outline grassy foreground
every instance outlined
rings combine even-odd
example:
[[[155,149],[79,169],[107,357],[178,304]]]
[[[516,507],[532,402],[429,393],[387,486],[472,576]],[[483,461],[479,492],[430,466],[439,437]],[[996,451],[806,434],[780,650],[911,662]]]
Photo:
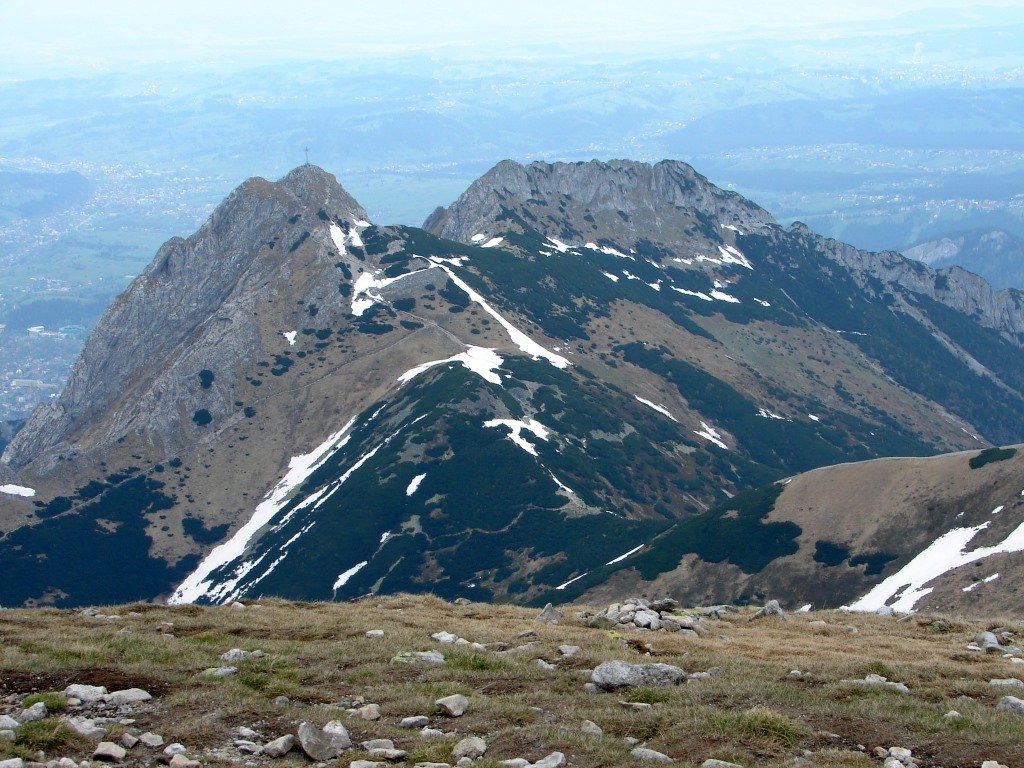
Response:
[[[980,630],[1018,623],[917,615],[901,621],[870,615],[824,612],[753,621],[745,611],[706,624],[712,632],[699,638],[641,631],[620,633],[586,627],[568,607],[561,625],[535,624],[536,610],[483,604],[454,605],[431,597],[394,596],[333,605],[267,600],[249,608],[133,605],[104,610],[123,617],[115,622],[52,609],[0,610],[0,713],[7,695],[62,691],[70,682],[147,689],[156,697],[135,713],[137,730],[152,730],[198,754],[228,745],[237,726],[256,727],[270,738],[294,731],[298,722],[343,719],[354,741],[387,737],[411,754],[406,762],[447,761],[454,739],[428,739],[396,725],[404,715],[429,715],[437,728],[485,737],[489,748],[481,768],[515,756],[535,760],[555,750],[564,752],[571,766],[636,765],[623,738],[632,736],[686,766],[714,757],[750,766],[782,766],[803,755],[815,766],[872,766],[883,762],[869,753],[874,746],[911,748],[924,766],[978,766],[987,758],[1012,766],[1024,766],[1024,718],[995,710],[999,697],[1022,690],[991,686],[989,679],[1019,676],[1021,667],[998,654],[984,655],[964,648]],[[589,694],[582,689],[593,666],[610,659],[672,663],[693,673],[721,666],[723,674],[676,687]],[[23,734],[16,744],[0,739],[0,758],[31,755],[41,748],[50,756],[89,757],[92,746],[61,734],[56,718]],[[223,665],[218,656],[233,647],[266,652],[266,657],[237,663],[239,674],[219,680],[198,675],[202,670]],[[434,699],[454,693],[466,694],[472,705],[462,718],[449,720],[435,716]],[[529,646],[501,653],[500,644],[481,651],[431,641],[430,634],[443,629],[475,642]],[[444,666],[391,664],[397,652],[439,649],[448,659]],[[910,695],[840,682],[873,673],[907,684]],[[380,705],[381,720],[348,719],[342,702],[358,697]],[[301,754],[294,752],[275,762],[281,766],[309,764]],[[604,737],[580,733],[584,718],[604,729]],[[653,704],[642,712],[625,708],[623,700]],[[570,658],[558,653],[562,643],[582,648]],[[357,751],[341,757],[339,767],[366,755]],[[555,671],[537,667],[537,658],[557,664]],[[370,629],[383,629],[384,638],[365,638]],[[292,700],[287,706],[273,703],[282,694]],[[960,711],[962,718],[946,719],[949,710]],[[517,638],[531,628],[538,637]]]

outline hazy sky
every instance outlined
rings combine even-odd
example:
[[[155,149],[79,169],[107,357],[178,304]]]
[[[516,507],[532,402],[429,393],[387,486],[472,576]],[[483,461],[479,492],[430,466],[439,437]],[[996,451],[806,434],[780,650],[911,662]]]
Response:
[[[717,0],[712,3],[683,0],[520,0],[516,3],[470,0],[381,0],[370,2],[307,0],[183,0],[0,0],[0,69],[8,76],[84,73],[157,63],[180,62],[238,65],[286,59],[340,59],[417,51],[446,56],[466,55],[657,54],[703,50],[717,42],[760,36],[825,40],[850,33],[912,31],[916,26],[943,25],[954,27],[999,19],[996,9],[1022,8],[1020,0],[990,0],[983,8],[967,6],[960,0],[862,0],[854,4],[815,0]]]

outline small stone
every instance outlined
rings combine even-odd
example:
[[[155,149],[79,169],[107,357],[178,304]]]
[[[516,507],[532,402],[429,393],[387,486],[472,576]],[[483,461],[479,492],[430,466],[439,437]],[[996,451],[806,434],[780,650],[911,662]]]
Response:
[[[420,732],[420,736],[423,738],[435,738],[444,736],[444,732],[442,730],[428,727],[424,727]]]
[[[253,741],[255,741],[261,738],[261,734],[253,729],[245,726],[241,726],[236,729],[236,734],[238,738]]]
[[[435,701],[435,703],[441,713],[453,717],[461,717],[469,707],[469,700],[460,694],[453,695],[441,698]]]
[[[991,760],[986,760],[981,763],[981,768],[1009,768],[1002,764],[997,761]]]
[[[637,711],[646,711],[652,709],[652,704],[641,702],[632,702],[623,700],[618,702],[620,706],[626,709]]]
[[[205,677],[222,678],[235,675],[238,671],[237,667],[231,666],[224,667],[208,668],[200,672],[200,675]]]
[[[290,705],[291,701],[289,697],[282,695],[273,698],[273,704],[277,706],[285,706]]]
[[[389,663],[402,664],[418,663],[435,664],[445,664],[445,656],[438,651],[433,650],[424,652],[402,652],[393,657]]]
[[[1024,700],[1013,696],[1004,696],[999,701],[997,705],[998,710],[1020,715],[1024,715]]]
[[[151,694],[142,689],[136,688],[132,688],[109,693],[104,695],[102,700],[106,703],[118,706],[125,704],[130,704],[152,700]]]
[[[120,741],[122,745],[127,749],[133,749],[140,741],[138,737],[130,733],[126,733],[122,734]]]
[[[883,768],[904,768],[905,764],[897,758],[890,756],[884,759]]]
[[[542,659],[536,659],[534,665],[543,670],[548,671],[556,670],[556,666]]]
[[[886,758],[889,754],[887,749],[881,746],[873,748],[872,753],[875,757],[882,759]]]
[[[374,703],[359,707],[352,716],[363,720],[372,721],[379,720],[381,717],[380,706]]]
[[[962,718],[962,714],[958,711],[954,710],[951,710],[945,714],[943,718],[951,720]]]
[[[463,757],[458,760],[455,765],[459,768],[468,768],[473,765],[474,760],[468,757]]]
[[[560,645],[558,648],[559,653],[566,657],[571,657],[578,653],[581,650],[580,646],[570,645]]]
[[[170,768],[201,768],[201,764],[199,761],[189,758],[184,754],[176,754],[170,759],[169,764]]]
[[[362,749],[367,751],[375,749],[393,749],[395,746],[393,741],[389,739],[371,739],[359,743]]]
[[[625,745],[631,747],[638,745],[640,742],[640,740],[634,737],[626,736],[622,740]]]
[[[365,633],[365,637],[371,639],[377,639],[384,638],[385,634],[384,630],[378,629],[369,630]]]
[[[506,760],[502,760],[500,764],[507,766],[507,768],[527,768],[532,765],[529,761],[523,758],[513,758]]]
[[[437,642],[443,644],[454,644],[460,639],[458,636],[446,631],[432,633],[431,638]]]
[[[10,741],[14,741],[16,737],[16,732],[12,729],[0,729],[0,738]]]
[[[419,762],[414,765],[414,768],[452,768],[450,764],[446,763],[426,762]]]
[[[418,716],[409,716],[402,719],[399,723],[399,727],[412,729],[426,727],[429,723],[429,717],[420,715]]]
[[[535,638],[539,636],[536,631],[532,629],[528,629],[519,633],[517,636],[518,639],[531,638]]]
[[[14,718],[8,715],[0,715],[0,729],[15,729],[20,726],[20,722]]]
[[[997,686],[1024,687],[1024,681],[1017,678],[998,678],[989,680],[990,685]]]
[[[263,754],[272,758],[278,758],[283,756],[292,750],[295,744],[295,737],[291,734],[287,734],[264,745],[263,750]]]
[[[985,631],[976,635],[974,641],[976,645],[986,652],[1000,652],[1003,650],[996,635],[992,632]]]
[[[351,741],[347,732],[343,725],[337,721],[330,722],[322,730],[308,722],[304,721],[298,727],[297,736],[299,744],[303,750],[311,759],[322,762],[334,759],[351,747]]]
[[[481,738],[477,736],[472,736],[461,739],[454,747],[451,754],[452,759],[457,760],[464,758],[476,759],[483,756],[487,750],[486,742]]]
[[[18,718],[24,723],[41,720],[47,717],[49,713],[44,703],[40,701],[23,710]]]
[[[106,741],[98,744],[93,753],[93,759],[111,762],[121,762],[125,757],[127,753],[125,748],[115,743]]]
[[[603,729],[594,722],[590,720],[584,720],[581,725],[580,729],[582,733],[593,736],[602,737],[604,734]]]
[[[875,614],[882,617],[890,617],[894,616],[894,609],[890,606],[884,605],[875,610]]]
[[[377,762],[368,760],[354,760],[349,764],[349,768],[383,768],[386,764],[381,762]]]
[[[164,740],[162,736],[151,732],[145,732],[139,736],[139,740],[142,745],[150,749],[155,749],[163,746]]]
[[[182,755],[186,753],[187,749],[183,744],[175,742],[170,744],[164,748],[163,755],[168,758],[171,758],[176,755]]]
[[[104,695],[109,691],[104,687],[79,684],[73,684],[66,687],[64,691],[65,696],[69,698],[76,698],[83,702],[90,703],[100,701]]]
[[[0,768],[24,768],[25,764],[23,758],[11,758],[13,759],[0,760]]]
[[[595,694],[600,692],[600,688],[592,682],[586,682],[583,687],[585,693],[591,694]]]
[[[556,624],[565,619],[564,613],[553,607],[552,603],[548,603],[536,619],[536,622],[543,623]]]
[[[674,762],[672,758],[664,754],[648,748],[642,747],[635,747],[630,752],[631,756],[639,760],[651,762],[665,763],[666,764]]]
[[[239,752],[245,754],[258,754],[262,752],[262,747],[258,744],[250,740],[240,739],[234,741],[234,745]]]
[[[555,751],[542,758],[532,765],[536,768],[561,768],[566,762],[565,755],[561,752]]]
[[[709,759],[702,762],[701,768],[744,768],[741,765],[716,759]]]

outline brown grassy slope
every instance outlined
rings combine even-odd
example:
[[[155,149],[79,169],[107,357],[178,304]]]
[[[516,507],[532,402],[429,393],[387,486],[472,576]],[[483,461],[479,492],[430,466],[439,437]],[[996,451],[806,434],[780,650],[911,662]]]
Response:
[[[613,766],[633,763],[623,737],[632,736],[690,766],[715,756],[750,766],[780,766],[809,749],[820,766],[867,766],[881,763],[857,748],[909,746],[926,766],[978,766],[983,758],[1024,765],[1024,719],[996,711],[995,704],[1005,689],[992,689],[988,679],[1012,676],[1019,667],[1000,656],[968,652],[965,647],[976,632],[1006,621],[975,622],[919,616],[900,622],[871,615],[824,613],[791,616],[788,621],[751,621],[747,612],[709,623],[710,633],[700,639],[637,631],[622,635],[585,627],[571,615],[560,627],[534,624],[535,610],[478,604],[454,605],[429,597],[396,596],[343,604],[270,602],[248,608],[126,606],[116,610],[125,618],[111,622],[48,609],[0,611],[0,696],[62,689],[71,682],[148,688],[156,698],[135,710],[136,729],[156,731],[198,753],[229,744],[235,727],[256,726],[270,738],[293,731],[300,720],[345,719],[356,742],[371,737],[392,738],[416,760],[446,760],[453,740],[430,740],[395,726],[402,716],[424,714],[442,729],[486,736],[489,759],[538,758],[554,750],[563,750],[572,766]],[[591,668],[607,659],[667,662],[695,672],[721,666],[722,675],[673,688],[587,695],[582,689]],[[219,681],[196,677],[203,668],[220,665],[218,655],[233,647],[266,651],[268,658],[240,663],[240,675]],[[536,643],[509,653],[436,644],[428,636],[445,629],[473,641],[521,645],[518,633],[536,628]],[[333,704],[357,696],[379,704],[384,717],[375,723],[349,719]],[[471,709],[462,719],[445,721],[434,715],[434,699],[457,691],[471,698]],[[908,684],[912,694],[866,690],[840,681],[876,672]],[[396,652],[432,649],[444,651],[449,661],[440,667],[389,664]],[[604,729],[604,738],[581,735],[581,720],[592,719]],[[630,698],[655,704],[649,711],[629,712],[618,702]],[[626,637],[646,640],[655,658],[647,658],[624,642]],[[557,649],[563,642],[582,646],[578,655],[563,660]],[[0,759],[25,749],[0,740]],[[538,657],[558,664],[553,672],[536,667]],[[366,629],[384,629],[384,639],[366,639]],[[291,697],[293,706],[272,704],[279,694]],[[306,764],[294,752],[279,764]],[[954,722],[942,717],[953,708],[965,716]],[[67,746],[73,757],[87,756],[83,747]],[[816,618],[828,622],[825,628],[808,625]],[[345,767],[354,755],[345,755],[336,764]]]

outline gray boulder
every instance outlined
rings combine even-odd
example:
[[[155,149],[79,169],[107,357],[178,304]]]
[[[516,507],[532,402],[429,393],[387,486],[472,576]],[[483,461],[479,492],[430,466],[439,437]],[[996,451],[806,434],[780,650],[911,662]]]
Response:
[[[81,702],[90,703],[100,701],[108,692],[105,687],[80,684],[72,684],[65,688],[64,693],[67,698],[78,698]]]
[[[297,740],[303,751],[314,761],[323,762],[336,758],[351,747],[351,740],[344,726],[338,720],[327,724],[324,729],[320,729],[308,722],[304,721],[299,726],[297,733]]]
[[[566,764],[566,758],[563,752],[555,751],[537,761],[537,762],[533,764],[534,768],[560,768]]]
[[[45,719],[48,715],[48,711],[44,703],[40,701],[23,710],[18,718],[24,723]]]
[[[716,759],[709,759],[702,762],[701,768],[744,768],[741,765]]]
[[[475,736],[472,736],[461,739],[454,747],[451,754],[452,759],[457,761],[463,758],[475,759],[483,756],[487,750],[486,742],[482,738]]]
[[[123,761],[127,753],[125,748],[112,742],[100,742],[95,749],[93,756],[93,760],[100,760],[110,762],[119,762]]]
[[[101,740],[106,734],[106,730],[102,727],[98,725],[91,719],[83,717],[66,717],[61,720],[71,732],[91,740]]]
[[[435,702],[439,712],[451,717],[461,717],[469,707],[469,700],[460,694],[456,694],[438,699]]]
[[[548,603],[543,610],[540,615],[536,618],[536,622],[543,623],[556,624],[560,622],[565,618],[563,613],[557,609],[550,603]]]
[[[761,609],[756,612],[752,618],[757,619],[767,617],[772,617],[782,619],[788,618],[777,600],[769,600]]]
[[[295,744],[295,738],[291,733],[286,735],[272,741],[264,745],[263,750],[263,754],[272,758],[278,758],[283,756],[292,750]]]
[[[152,699],[152,695],[143,689],[135,688],[112,692],[104,695],[102,700],[106,703],[119,706],[125,704],[129,704],[147,701]]]
[[[1013,696],[1004,696],[999,701],[997,705],[998,710],[1024,716],[1024,700]]]
[[[581,725],[580,731],[584,734],[599,737],[603,737],[604,734],[603,729],[591,720],[584,720]]]
[[[609,661],[599,665],[592,673],[592,682],[601,689],[608,690],[630,686],[655,686],[680,684],[687,679],[687,673],[679,667],[660,663],[634,664],[622,661]]]

